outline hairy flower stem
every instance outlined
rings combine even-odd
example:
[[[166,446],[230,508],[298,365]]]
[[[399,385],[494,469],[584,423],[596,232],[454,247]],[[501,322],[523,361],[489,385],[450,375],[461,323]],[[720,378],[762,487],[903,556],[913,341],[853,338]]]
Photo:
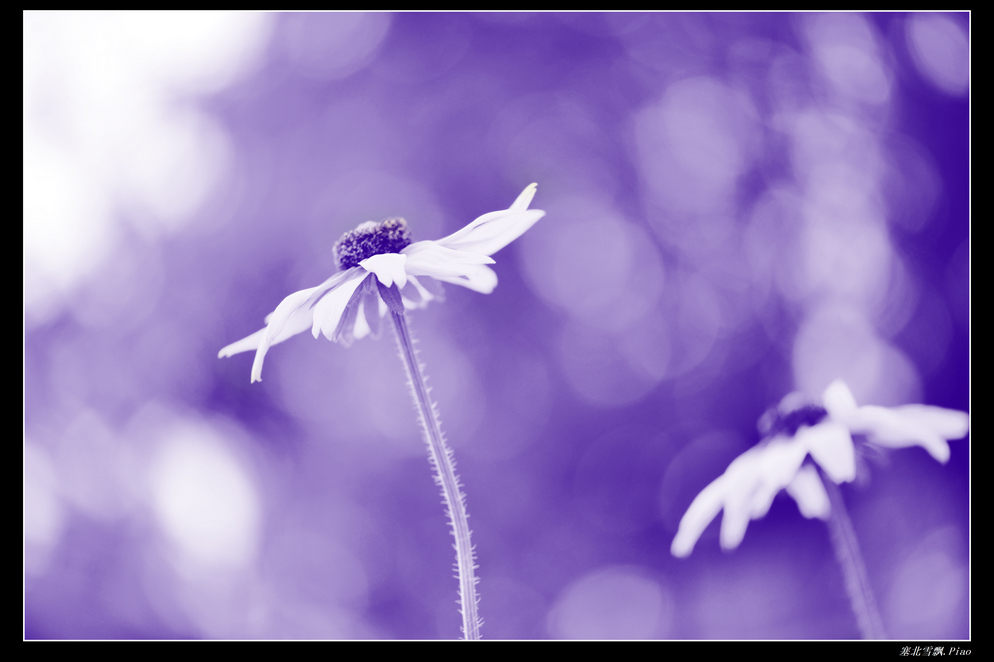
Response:
[[[884,631],[881,618],[870,586],[857,539],[840,492],[836,484],[819,469],[820,474],[828,495],[831,509],[830,517],[827,522],[836,558],[841,567],[848,595],[862,635],[863,639],[885,639],[886,635]]]
[[[446,444],[442,434],[436,409],[431,400],[421,366],[416,356],[411,336],[407,326],[405,314],[391,311],[398,344],[407,372],[409,384],[416,404],[429,451],[429,459],[434,470],[436,483],[440,486],[455,541],[461,607],[463,636],[469,640],[479,640],[480,622],[477,613],[476,579],[474,575],[474,554],[471,542],[464,496],[457,477],[451,450]]]

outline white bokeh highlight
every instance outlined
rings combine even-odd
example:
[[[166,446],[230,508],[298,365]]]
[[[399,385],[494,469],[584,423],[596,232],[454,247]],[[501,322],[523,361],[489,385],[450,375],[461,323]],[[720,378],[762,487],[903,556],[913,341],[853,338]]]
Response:
[[[198,425],[184,425],[174,429],[164,439],[161,448],[150,469],[150,481],[154,510],[161,528],[183,558],[199,566],[237,568],[251,564],[256,556],[262,518],[260,496],[251,474],[227,444],[209,427]]]
[[[906,23],[906,36],[908,49],[922,76],[941,91],[952,96],[961,96],[969,92],[970,60],[969,39],[967,33],[958,23],[947,16],[939,14],[913,14]]]
[[[748,96],[711,77],[698,77],[678,81],[671,85],[658,103],[648,106],[633,119],[639,158],[646,184],[663,207],[677,213],[721,213],[731,205],[736,182],[752,160],[757,146],[757,116]],[[693,227],[682,227],[678,219],[661,218],[670,234],[676,229],[686,231],[668,239],[678,244],[691,237],[682,235],[693,231]]]
[[[229,141],[215,121],[189,103],[196,95],[217,91],[254,66],[269,34],[270,16],[260,13],[206,12],[27,12],[24,16],[24,291],[27,320],[41,323],[58,313],[75,287],[114,252],[124,216],[141,232],[153,236],[183,228],[223,174],[230,156]]]
[[[877,105],[889,102],[892,86],[891,75],[881,58],[874,29],[865,18],[857,14],[845,13],[831,13],[806,16],[805,32],[815,59],[819,65],[831,92],[841,101]]]
[[[51,551],[60,540],[65,524],[65,510],[60,492],[56,470],[48,453],[43,447],[26,439],[23,448],[23,480],[22,489],[24,552],[24,566],[26,575],[39,575],[45,572]]]
[[[560,595],[548,616],[549,633],[553,638],[594,640],[609,639],[656,639],[665,637],[671,626],[675,608],[675,598],[667,588],[633,567],[613,566],[590,572],[572,583]]]

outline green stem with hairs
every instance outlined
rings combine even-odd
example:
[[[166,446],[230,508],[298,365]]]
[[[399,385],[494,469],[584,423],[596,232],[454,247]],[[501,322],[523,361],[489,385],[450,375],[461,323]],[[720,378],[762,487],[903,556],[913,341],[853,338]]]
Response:
[[[430,462],[434,470],[436,483],[441,487],[443,499],[455,539],[456,564],[462,620],[462,630],[466,640],[480,640],[480,622],[477,612],[477,602],[474,551],[471,542],[465,500],[456,471],[451,449],[447,445],[442,433],[436,408],[431,399],[424,375],[416,354],[403,310],[397,311],[391,306],[391,314],[401,355],[403,359],[428,448]]]
[[[868,639],[885,639],[886,636],[869,581],[857,539],[840,491],[836,484],[819,467],[819,472],[828,494],[831,512],[827,522],[836,558],[841,568],[850,602],[863,638]]]

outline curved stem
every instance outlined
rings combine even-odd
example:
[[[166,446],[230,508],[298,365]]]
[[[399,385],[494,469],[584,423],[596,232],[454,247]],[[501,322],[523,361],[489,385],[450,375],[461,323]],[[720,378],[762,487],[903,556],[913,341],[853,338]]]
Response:
[[[848,595],[862,635],[863,639],[885,639],[886,636],[867,575],[857,539],[840,492],[836,484],[819,469],[820,474],[828,495],[831,509],[830,517],[827,522],[836,557],[842,569]]]
[[[413,394],[428,447],[430,461],[435,471],[435,481],[441,487],[444,502],[455,540],[463,636],[469,640],[479,640],[480,622],[477,613],[476,579],[474,575],[474,554],[471,542],[464,496],[461,490],[452,454],[443,437],[436,409],[431,400],[421,366],[417,359],[410,333],[407,327],[405,313],[391,312],[399,347],[407,372],[409,383]]]

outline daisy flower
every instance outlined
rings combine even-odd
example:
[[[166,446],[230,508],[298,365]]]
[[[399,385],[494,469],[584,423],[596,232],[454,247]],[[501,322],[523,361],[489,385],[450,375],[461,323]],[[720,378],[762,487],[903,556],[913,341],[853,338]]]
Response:
[[[388,219],[379,223],[368,221],[342,236],[333,249],[340,271],[318,286],[293,293],[286,297],[266,319],[266,327],[220,350],[218,358],[252,350],[256,352],[251,373],[251,382],[261,381],[263,361],[271,346],[310,329],[315,339],[322,333],[327,339],[347,344],[378,331],[380,319],[390,309],[410,309],[420,307],[439,296],[429,279],[457,284],[481,293],[491,293],[498,283],[496,273],[487,265],[495,263],[490,256],[520,236],[544,215],[544,211],[527,209],[537,191],[534,183],[525,188],[508,209],[485,214],[451,235],[438,240],[412,242],[411,233],[404,219]]]
[[[457,284],[479,292],[490,293],[497,285],[497,276],[488,265],[495,262],[490,256],[526,232],[546,212],[528,209],[537,189],[534,183],[525,188],[508,209],[485,214],[443,240],[412,242],[411,233],[404,219],[388,219],[379,223],[367,222],[344,234],[334,247],[335,260],[340,271],[319,286],[294,293],[285,298],[267,318],[265,328],[220,350],[219,358],[255,349],[251,381],[261,381],[262,364],[269,347],[310,328],[315,338],[321,333],[330,340],[349,345],[354,339],[377,333],[381,317],[389,312],[437,482],[440,487],[454,537],[463,635],[468,639],[479,639],[481,622],[477,615],[476,567],[466,504],[452,455],[441,430],[437,407],[432,403],[422,363],[418,360],[404,311],[421,306],[436,297],[427,286],[434,280]]]
[[[749,520],[762,518],[768,511],[776,494],[784,489],[796,502],[804,517],[828,519],[831,513],[829,498],[818,470],[836,484],[852,481],[856,475],[854,436],[868,444],[889,448],[920,446],[941,462],[946,462],[951,454],[946,440],[962,438],[968,433],[969,421],[967,413],[926,405],[909,405],[890,408],[870,405],[858,406],[848,386],[841,380],[836,380],[824,390],[821,404],[806,403],[798,394],[788,395],[778,406],[763,416],[758,424],[765,440],[735,459],[724,473],[698,494],[681,520],[670,550],[677,557],[687,557],[708,524],[723,510],[719,541],[724,550],[734,549],[742,542]]]
[[[726,551],[740,545],[750,520],[765,516],[779,490],[787,490],[805,517],[825,519],[858,627],[865,639],[885,639],[885,632],[854,531],[837,484],[854,480],[856,473],[854,435],[857,442],[890,448],[921,446],[940,462],[948,461],[950,453],[947,440],[965,437],[970,426],[967,413],[919,404],[899,407],[858,406],[848,386],[838,379],[826,388],[820,404],[808,402],[798,394],[790,394],[758,421],[763,441],[734,460],[723,474],[697,495],[682,519],[670,550],[677,557],[687,557],[706,527],[723,510],[719,542]]]

